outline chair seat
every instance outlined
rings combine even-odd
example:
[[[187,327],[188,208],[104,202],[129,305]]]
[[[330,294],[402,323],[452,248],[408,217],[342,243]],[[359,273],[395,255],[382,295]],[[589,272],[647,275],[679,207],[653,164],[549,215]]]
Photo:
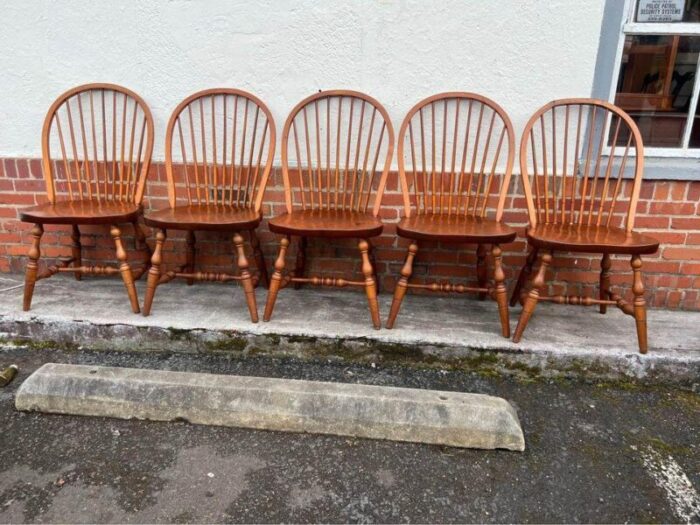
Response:
[[[225,231],[254,229],[258,226],[262,218],[260,213],[248,208],[238,208],[234,206],[220,205],[190,205],[158,210],[145,214],[144,221],[146,225],[158,228],[188,230],[212,230]]]
[[[107,224],[127,222],[132,222],[137,219],[140,212],[140,206],[132,203],[100,201],[89,199],[69,201],[61,201],[54,203],[48,203],[20,210],[20,219],[25,222],[29,222],[37,224]]]
[[[651,254],[657,251],[660,242],[651,237],[633,232],[628,233],[624,229],[601,226],[570,225],[554,224],[542,224],[527,230],[527,236],[530,243],[538,248],[579,252],[611,253],[618,254]]]
[[[503,243],[512,242],[516,236],[516,231],[512,228],[505,224],[491,220],[481,218],[439,214],[421,214],[402,219],[397,226],[397,234],[403,237],[419,240],[428,240],[471,243],[476,242],[484,242]]]
[[[383,227],[382,222],[371,214],[340,210],[302,210],[275,217],[268,222],[270,231],[282,234],[336,238],[359,237],[373,237],[381,234]]]

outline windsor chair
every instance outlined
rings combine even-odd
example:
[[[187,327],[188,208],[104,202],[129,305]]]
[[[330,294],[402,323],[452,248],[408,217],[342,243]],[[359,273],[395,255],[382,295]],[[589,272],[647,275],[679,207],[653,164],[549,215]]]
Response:
[[[263,320],[269,321],[280,289],[289,285],[305,283],[337,287],[360,286],[365,288],[373,325],[378,330],[381,326],[377,298],[377,285],[370,238],[380,235],[384,226],[378,217],[382,189],[385,184],[393,152],[394,136],[392,124],[384,107],[373,98],[358,92],[343,90],[322,91],[303,100],[292,110],[285,123],[282,140],[282,163],[287,213],[273,218],[268,223],[271,231],[282,235],[279,252],[271,279]],[[308,237],[327,238],[357,238],[362,263],[361,268],[364,280],[323,277],[304,277],[306,259],[305,250]],[[285,276],[285,259],[291,236],[298,236],[299,242],[295,270]],[[290,149],[294,162],[290,164]]]
[[[264,190],[271,170],[275,148],[275,123],[267,106],[254,95],[238,89],[216,88],[193,93],[176,107],[167,125],[165,146],[169,207],[145,214],[145,223],[157,229],[155,247],[148,276],[143,313],[149,316],[157,286],[177,278],[186,278],[189,285],[198,280],[219,282],[241,281],[252,322],[258,321],[254,287],[260,281],[267,283],[266,267],[255,230],[262,220],[261,207]],[[222,272],[218,273],[195,271],[196,243],[195,233],[199,231],[231,232],[237,259],[238,275]],[[169,229],[186,231],[186,263],[174,270],[163,271],[163,248]],[[258,272],[256,276],[251,275],[241,232],[248,232]],[[182,182],[175,179],[176,163],[181,165]]]
[[[510,182],[514,153],[514,133],[509,117],[500,106],[488,98],[471,93],[453,92],[434,95],[419,102],[408,112],[399,131],[398,148],[398,165],[404,204],[404,215],[397,227],[398,236],[410,239],[407,255],[398,280],[386,327],[393,328],[403,300],[409,288],[422,289],[436,292],[479,293],[480,299],[489,296],[497,301],[503,337],[509,337],[510,333],[505,276],[502,266],[501,244],[514,241],[517,232],[502,222],[503,209]],[[477,287],[446,282],[426,284],[410,283],[419,241],[439,241],[447,243],[477,243]],[[493,261],[493,285],[488,280],[487,245],[491,245],[490,251]]]
[[[72,272],[77,280],[88,274],[103,275],[121,274],[134,314],[140,311],[134,280],[138,280],[148,267],[150,255],[144,232],[138,221],[142,213],[141,205],[153,147],[153,121],[150,110],[141,97],[126,88],[112,84],[97,83],[78,86],[64,93],[50,107],[42,129],[42,164],[48,202],[20,211],[20,220],[34,224],[31,231],[32,241],[26,270],[23,307],[26,312],[30,308],[36,281],[64,272]],[[83,266],[80,225],[107,225],[115,244],[118,267],[107,265]],[[40,246],[45,224],[72,225],[72,254],[39,273]],[[132,272],[123,243],[121,224],[130,223],[134,228],[136,246],[144,251],[144,266]],[[60,158],[52,157],[56,150],[60,150]]]
[[[660,244],[656,239],[634,232],[635,216],[643,174],[643,144],[639,130],[628,114],[608,102],[592,99],[563,99],[548,103],[534,114],[525,127],[520,147],[522,183],[527,203],[529,218],[527,237],[530,250],[511,297],[512,306],[519,300],[524,305],[513,338],[519,342],[538,301],[548,301],[560,304],[599,305],[600,313],[605,313],[608,305],[618,306],[625,314],[635,317],[640,353],[646,353],[648,348],[644,288],[641,270],[641,255],[654,253]],[[543,296],[546,283],[546,275],[555,251],[596,253],[601,255],[598,298],[566,295]],[[631,255],[633,303],[629,303],[610,289],[611,254]],[[536,258],[540,264],[525,292],[524,286],[530,277]],[[626,173],[634,176],[630,185],[623,182]]]

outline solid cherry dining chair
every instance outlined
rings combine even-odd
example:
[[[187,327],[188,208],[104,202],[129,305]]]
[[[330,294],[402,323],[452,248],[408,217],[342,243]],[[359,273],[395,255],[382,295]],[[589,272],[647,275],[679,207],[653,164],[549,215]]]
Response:
[[[391,122],[385,109],[378,101],[362,93],[344,90],[321,91],[301,101],[291,112],[285,123],[282,139],[282,164],[287,213],[269,220],[269,230],[282,235],[279,252],[271,279],[264,315],[264,321],[270,320],[279,290],[292,283],[306,283],[336,287],[361,286],[365,289],[373,325],[378,330],[381,325],[377,297],[375,269],[372,259],[370,239],[381,234],[383,225],[378,216],[382,189],[385,184],[393,152],[394,134]],[[364,280],[351,280],[340,278],[304,276],[306,237],[327,238],[357,238]],[[284,275],[285,259],[291,236],[299,237],[299,250],[294,272]]]
[[[527,236],[530,252],[520,274],[511,299],[511,305],[521,300],[523,307],[513,339],[519,342],[538,301],[588,306],[599,305],[600,313],[605,313],[608,305],[618,306],[625,314],[635,317],[640,353],[646,353],[648,349],[646,315],[641,254],[654,254],[660,245],[656,239],[634,232],[635,216],[643,174],[643,144],[639,130],[629,115],[611,103],[593,99],[563,99],[548,103],[533,115],[525,127],[520,146],[520,161],[523,187],[527,203],[529,218]],[[547,273],[555,252],[591,252],[601,256],[598,298],[568,295],[544,295]],[[611,254],[631,255],[633,303],[628,302],[610,289]],[[523,291],[537,258],[540,266],[529,284],[529,291]],[[632,176],[631,184],[625,184],[622,179]]]
[[[150,315],[156,287],[175,278],[185,278],[190,285],[195,281],[211,281],[218,282],[241,281],[252,322],[258,322],[258,316],[254,288],[258,281],[267,282],[265,263],[255,230],[262,220],[261,208],[263,195],[273,162],[276,132],[273,117],[265,104],[252,94],[237,89],[215,88],[194,93],[182,101],[173,112],[167,126],[165,146],[169,207],[145,214],[145,224],[157,229],[155,246],[148,275],[143,314]],[[195,231],[217,231],[231,234],[237,258],[238,273],[195,271],[196,242]],[[168,229],[186,231],[186,263],[174,270],[163,271],[163,249]],[[251,275],[241,232],[248,232],[258,272],[256,276]],[[176,170],[183,176],[176,180]]]
[[[451,92],[434,95],[419,102],[406,115],[399,132],[397,155],[404,205],[404,215],[397,227],[398,236],[410,239],[407,255],[398,280],[386,327],[393,328],[403,300],[409,288],[439,292],[478,293],[482,299],[487,295],[497,301],[503,337],[509,337],[510,333],[505,276],[502,266],[502,244],[512,242],[517,232],[502,222],[505,199],[509,188],[514,155],[514,132],[509,118],[502,108],[492,100],[476,94],[461,92]],[[410,283],[419,241],[465,244],[477,244],[477,286],[448,283]],[[493,285],[488,282],[487,245],[491,245]]]
[[[139,305],[134,281],[146,271],[151,256],[139,221],[144,190],[152,154],[154,133],[151,112],[141,97],[130,90],[113,84],[96,83],[78,86],[64,93],[50,107],[42,129],[42,164],[48,203],[24,209],[20,213],[20,220],[34,224],[31,231],[32,241],[26,270],[23,307],[26,312],[30,308],[36,281],[64,272],[73,272],[77,281],[87,274],[102,275],[121,274],[133,311],[139,313]],[[107,265],[83,266],[80,225],[107,225],[115,244],[118,267]],[[72,225],[72,254],[39,273],[40,244],[45,224]],[[144,250],[144,266],[132,272],[123,244],[121,226],[126,223],[133,225],[137,246]]]

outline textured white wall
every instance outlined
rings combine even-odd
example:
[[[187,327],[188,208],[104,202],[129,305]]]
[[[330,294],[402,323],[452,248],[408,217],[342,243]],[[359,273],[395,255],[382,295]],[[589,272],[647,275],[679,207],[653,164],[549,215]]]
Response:
[[[551,98],[591,95],[604,0],[326,0],[288,1],[212,0],[202,1],[168,0],[119,1],[113,0],[1,0],[0,11],[0,156],[39,156],[41,124],[48,106],[57,95],[76,84],[101,81],[122,84],[141,94],[153,110],[156,126],[155,159],[163,159],[163,139],[168,116],[177,103],[189,93],[206,87],[231,86],[248,90],[260,96],[271,108],[280,131],[286,115],[297,101],[319,89],[350,88],[367,92],[386,106],[397,128],[407,109],[421,98],[440,91],[469,89],[492,97],[509,112],[519,135],[530,113]]]

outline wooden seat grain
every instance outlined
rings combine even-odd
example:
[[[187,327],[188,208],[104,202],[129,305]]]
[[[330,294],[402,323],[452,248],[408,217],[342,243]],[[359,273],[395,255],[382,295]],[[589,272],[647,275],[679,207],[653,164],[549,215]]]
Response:
[[[500,243],[512,242],[517,235],[516,230],[501,222],[481,217],[461,216],[439,214],[417,215],[405,217],[397,224],[397,233],[402,237],[421,240],[463,243],[477,243],[481,241]]]
[[[527,228],[527,239],[531,245],[540,248],[561,251],[618,254],[652,254],[656,252],[660,242],[652,237],[635,232],[613,227],[563,224],[539,224],[533,228]]]
[[[598,305],[601,313],[606,313],[607,306],[616,306],[635,319],[639,352],[646,353],[648,349],[646,313],[641,255],[654,253],[660,244],[657,240],[634,231],[635,216],[643,176],[644,150],[641,136],[636,124],[628,114],[609,102],[593,99],[563,99],[550,102],[535,112],[526,125],[520,145],[521,180],[528,208],[529,222],[527,237],[530,250],[511,297],[511,306],[519,301],[524,305],[512,340],[519,342],[539,301],[588,306]],[[555,252],[584,252],[601,254],[598,297],[571,295],[550,295],[546,294],[547,270],[553,260]],[[612,291],[610,284],[611,254],[630,255],[632,301],[625,300],[621,294]],[[539,268],[533,273],[533,267],[537,260]]]
[[[509,187],[514,154],[514,135],[511,123],[505,111],[493,101],[477,94],[462,92],[436,94],[419,102],[406,114],[399,132],[398,147],[399,174],[404,203],[403,216],[397,227],[397,235],[411,240],[396,287],[386,327],[393,328],[408,289],[419,289],[437,292],[478,293],[480,298],[490,297],[497,302],[503,337],[510,337],[510,332],[505,275],[502,266],[502,244],[515,240],[516,231],[501,222],[507,192]],[[417,283],[412,281],[413,267],[420,244],[426,248],[426,258],[431,256],[426,242],[477,243],[476,286],[446,282]],[[492,261],[491,273],[488,264],[489,250]]]
[[[131,222],[138,220],[141,211],[140,206],[134,203],[90,200],[85,199],[72,201],[60,201],[52,203],[48,203],[20,210],[20,219],[25,222],[29,222],[37,224],[107,224]]]
[[[150,253],[142,226],[139,222],[146,179],[149,169],[153,145],[153,119],[147,105],[137,94],[121,86],[100,83],[78,86],[62,94],[49,108],[42,131],[42,163],[48,203],[20,210],[20,220],[34,224],[31,234],[33,241],[26,270],[23,309],[30,309],[36,281],[63,272],[72,272],[78,281],[86,274],[102,275],[121,274],[134,313],[140,312],[134,281],[148,269]],[[83,266],[80,225],[107,225],[113,239],[118,266],[106,265]],[[40,246],[44,224],[72,225],[71,255],[39,273]],[[133,227],[137,245],[144,254],[143,267],[132,271],[122,239],[123,224],[129,224]]]
[[[241,208],[225,205],[186,205],[163,209],[148,213],[144,220],[146,225],[157,228],[166,229],[220,231],[249,230],[257,227],[262,219],[260,212],[250,208]]]
[[[351,238],[374,237],[381,234],[384,224],[376,217],[371,214],[345,210],[316,210],[302,210],[287,214],[280,215],[269,220],[268,224],[270,231],[281,234],[314,237],[341,238]]]
[[[185,98],[174,110],[167,125],[165,144],[169,207],[145,213],[145,223],[156,228],[156,244],[149,271],[143,313],[150,315],[157,286],[176,278],[185,278],[190,285],[196,281],[237,282],[241,283],[252,323],[259,321],[254,288],[259,282],[267,285],[268,279],[263,254],[255,231],[262,219],[261,211],[263,194],[272,167],[276,137],[274,120],[268,108],[259,98],[242,90],[230,88],[214,88],[197,92]],[[216,272],[196,271],[196,231],[218,231],[230,234],[236,257],[237,272]],[[163,246],[167,238],[167,230],[186,230],[186,263],[178,268],[167,270],[164,265]],[[251,275],[242,232],[248,234],[258,275]]]
[[[393,152],[394,140],[393,127],[385,109],[378,101],[362,93],[345,90],[321,91],[308,97],[295,106],[286,120],[282,140],[282,169],[285,188],[286,213],[269,220],[270,230],[281,235],[279,254],[276,260],[265,309],[264,320],[270,321],[279,290],[292,283],[296,287],[305,283],[319,285],[343,287],[347,285],[364,287],[373,324],[378,330],[381,326],[378,306],[374,254],[370,239],[382,233],[382,224],[378,217],[381,193],[387,177]],[[362,280],[317,276],[305,277],[307,241],[313,237],[330,238],[357,238],[361,261]],[[285,273],[285,257],[292,237],[298,238],[296,264],[293,272]]]

